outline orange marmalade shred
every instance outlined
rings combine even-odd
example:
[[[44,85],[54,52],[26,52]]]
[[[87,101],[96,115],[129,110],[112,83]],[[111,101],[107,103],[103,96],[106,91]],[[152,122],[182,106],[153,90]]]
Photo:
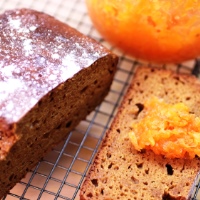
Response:
[[[145,113],[144,117],[136,123],[132,124],[133,131],[129,132],[129,137],[136,150],[140,150],[144,149],[151,150],[156,154],[163,155],[168,158],[181,158],[192,159],[196,155],[200,157],[200,118],[190,113],[189,109],[184,103],[169,104],[160,99],[153,97],[147,101],[144,105]]]

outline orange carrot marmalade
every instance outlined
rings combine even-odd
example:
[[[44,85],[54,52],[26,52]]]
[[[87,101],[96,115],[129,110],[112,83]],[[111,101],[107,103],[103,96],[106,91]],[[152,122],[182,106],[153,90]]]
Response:
[[[153,97],[147,101],[144,105],[145,112],[145,116],[138,122],[132,125],[133,131],[129,133],[129,137],[136,150],[146,149],[150,149],[156,154],[163,155],[168,158],[181,158],[192,159],[196,155],[200,157],[200,118],[190,113],[189,109],[184,103],[169,104],[160,99]]]

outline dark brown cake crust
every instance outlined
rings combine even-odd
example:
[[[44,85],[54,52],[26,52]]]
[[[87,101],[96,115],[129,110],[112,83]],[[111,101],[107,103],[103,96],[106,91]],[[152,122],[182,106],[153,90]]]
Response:
[[[6,12],[0,16],[0,36],[1,40],[0,47],[0,169],[1,173],[0,178],[0,197],[6,194],[44,155],[47,150],[67,136],[68,133],[98,105],[99,105],[107,94],[109,90],[115,73],[118,60],[116,56],[93,40],[83,35],[74,29],[50,16],[43,13],[28,9],[19,9]]]

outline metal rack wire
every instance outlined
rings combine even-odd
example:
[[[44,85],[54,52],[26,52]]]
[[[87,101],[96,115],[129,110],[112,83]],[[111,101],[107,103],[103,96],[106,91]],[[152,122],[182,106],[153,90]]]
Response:
[[[84,0],[33,0],[21,1],[23,0],[0,0],[0,12],[10,9],[26,7],[42,11],[54,16],[58,19],[67,23],[81,32],[99,41],[104,45],[120,56],[119,68],[117,72],[110,92],[102,104],[94,111],[71,132],[65,141],[62,142],[50,152],[46,155],[44,159],[39,162],[31,172],[27,173],[26,177],[17,184],[3,200],[23,200],[27,199],[34,200],[38,199],[45,200],[49,200],[56,199],[60,200],[64,199],[69,200],[79,200],[79,191],[80,187],[97,151],[106,131],[110,124],[114,116],[132,77],[133,76],[135,67],[143,63],[135,60],[123,54],[102,39],[98,33],[93,27],[89,17],[87,13]],[[198,72],[198,66],[193,70],[195,60],[178,66],[165,66],[181,71],[191,73],[192,69],[196,75]],[[196,181],[193,192],[193,200],[199,199],[197,190],[195,188],[199,188],[198,181]]]

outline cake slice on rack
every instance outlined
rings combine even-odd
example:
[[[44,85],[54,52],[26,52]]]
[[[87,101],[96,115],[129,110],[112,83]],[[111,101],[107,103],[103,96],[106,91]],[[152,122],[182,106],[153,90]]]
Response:
[[[187,74],[180,74],[167,70],[158,68],[142,67],[140,65],[134,75],[133,79],[115,118],[105,137],[103,142],[81,188],[80,195],[80,200],[106,200],[104,199],[114,200],[118,199],[123,200],[185,200],[190,198],[193,183],[200,169],[200,138],[200,81],[194,76]]]

